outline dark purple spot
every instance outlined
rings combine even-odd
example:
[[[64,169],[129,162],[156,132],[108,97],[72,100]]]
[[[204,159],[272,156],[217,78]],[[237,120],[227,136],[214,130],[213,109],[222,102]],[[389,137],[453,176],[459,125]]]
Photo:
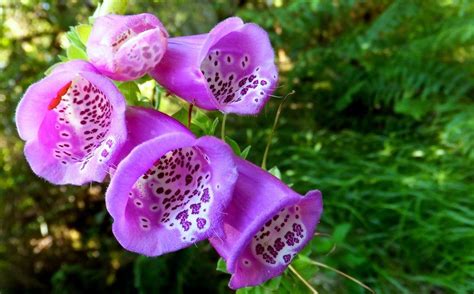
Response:
[[[206,224],[207,220],[206,222],[206,219],[202,218],[197,218],[197,225],[199,229],[203,229]]]

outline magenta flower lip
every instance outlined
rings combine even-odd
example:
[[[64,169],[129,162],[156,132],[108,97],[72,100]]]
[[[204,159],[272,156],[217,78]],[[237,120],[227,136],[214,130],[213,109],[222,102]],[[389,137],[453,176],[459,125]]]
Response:
[[[262,109],[277,85],[278,73],[274,61],[274,53],[267,33],[257,25],[252,23],[244,24],[240,18],[232,17],[223,21],[216,26],[207,34],[170,38],[168,44],[168,49],[162,60],[150,74],[162,85],[171,92],[190,102],[204,109],[211,110],[219,110],[225,113],[250,114],[257,114]]]
[[[154,68],[161,60],[166,50],[168,34],[166,30],[159,20],[154,15],[147,13],[133,15],[114,15],[112,14],[100,17],[96,19],[87,44],[87,50],[88,56],[92,64],[103,74],[115,80],[124,81],[133,80],[141,77]]]
[[[210,241],[213,246],[226,261],[228,272],[232,274],[229,287],[233,289],[258,285],[281,274],[300,250],[311,240],[322,211],[322,200],[321,193],[316,190],[308,192],[304,197],[296,193],[275,177],[251,163],[239,158],[235,158],[239,175],[235,188],[233,198],[227,209],[223,222],[224,236],[219,238],[211,237]]]
[[[92,65],[83,61],[70,61],[56,67],[50,75],[30,86],[25,93],[18,106],[16,114],[16,123],[20,137],[26,141],[25,148],[25,156],[33,171],[39,176],[55,184],[70,184],[79,185],[93,181],[102,181],[107,174],[110,163],[113,159],[126,137],[125,123],[125,102],[124,98],[114,84],[106,78],[100,75]]]
[[[221,223],[224,211],[230,201],[237,175],[230,147],[219,140],[211,137],[203,137],[196,139],[188,130],[184,131],[178,122],[174,131],[168,124],[168,132],[139,144],[122,160],[114,174],[106,194],[106,206],[114,220],[113,231],[117,240],[125,249],[149,256],[156,256],[181,249],[204,239],[222,234]],[[150,119],[152,111],[142,116],[143,109],[135,108],[127,114],[135,112],[135,119],[128,120],[131,133],[137,127],[145,125],[148,119],[148,127],[159,129],[171,119],[155,110],[155,117]],[[152,131],[149,135],[154,136]]]

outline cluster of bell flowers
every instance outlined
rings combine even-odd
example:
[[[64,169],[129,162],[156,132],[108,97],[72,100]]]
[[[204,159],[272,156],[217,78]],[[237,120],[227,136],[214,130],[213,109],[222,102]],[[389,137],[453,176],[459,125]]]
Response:
[[[16,119],[19,135],[25,142],[25,156],[33,171],[39,176],[54,184],[80,185],[92,182],[102,182],[110,174],[110,182],[105,197],[106,207],[114,221],[112,229],[117,240],[125,249],[148,256],[157,256],[178,250],[207,239],[226,262],[228,272],[232,275],[229,285],[233,289],[257,285],[282,273],[296,255],[312,238],[322,211],[322,197],[320,191],[312,190],[303,197],[265,170],[235,155],[230,147],[223,141],[211,136],[196,137],[190,130],[172,117],[151,108],[127,106],[124,97],[113,82],[134,80],[148,74],[170,92],[203,109],[240,114],[258,114],[276,87],[278,75],[274,60],[274,53],[266,32],[256,24],[243,22],[240,18],[234,17],[224,20],[206,34],[170,38],[165,28],[155,16],[146,13],[135,15],[106,15],[96,19],[87,43],[89,62],[76,60],[60,64],[47,76],[29,87],[18,105]]]

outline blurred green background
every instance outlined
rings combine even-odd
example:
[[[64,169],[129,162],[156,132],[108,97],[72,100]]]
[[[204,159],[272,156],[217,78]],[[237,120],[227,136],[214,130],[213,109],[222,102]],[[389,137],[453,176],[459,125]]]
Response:
[[[474,2],[469,0],[365,0],[326,0],[156,1],[130,0],[127,13],[150,12],[158,16],[172,35],[203,33],[228,16],[237,15],[268,30],[275,48],[281,75],[278,97],[295,90],[286,103],[268,160],[268,168],[278,164],[284,180],[300,193],[316,187],[323,192],[325,209],[317,236],[309,245],[311,258],[350,274],[380,293],[473,293],[474,289],[474,75]],[[185,250],[154,259],[140,257],[122,250],[111,234],[111,220],[104,208],[104,186],[93,184],[80,187],[49,185],[31,172],[22,154],[23,143],[18,137],[14,122],[15,107],[27,87],[42,77],[49,66],[58,61],[69,27],[86,22],[97,6],[97,1],[0,1],[0,292],[33,291],[63,293],[103,292],[107,291],[179,293],[231,293],[226,286],[229,276],[215,270],[217,256],[206,242]],[[227,117],[227,133],[242,146],[253,145],[248,159],[260,163],[276,110],[282,99],[274,97],[259,117]],[[333,272],[314,266],[304,271],[305,276],[320,293],[364,293],[362,288]]]

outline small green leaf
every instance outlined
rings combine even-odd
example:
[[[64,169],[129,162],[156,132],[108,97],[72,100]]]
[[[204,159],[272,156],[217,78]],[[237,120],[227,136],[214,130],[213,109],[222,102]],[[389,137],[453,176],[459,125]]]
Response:
[[[192,118],[192,124],[193,124],[203,131],[206,135],[212,123],[211,122],[210,118],[202,111],[198,109],[197,109]]]
[[[218,259],[216,270],[221,272],[228,273],[226,266],[226,262],[223,260],[225,259],[219,258],[219,261]]]
[[[246,159],[251,149],[251,145],[247,146],[241,153],[240,156],[244,159]]]
[[[86,53],[81,49],[80,48],[73,45],[72,45],[68,47],[66,51],[67,57],[70,60],[80,59],[83,60],[87,60],[88,57]]]
[[[187,125],[188,123],[188,111],[187,109],[183,107],[172,115],[172,117],[176,119],[182,123],[182,124]]]
[[[278,167],[276,166],[273,167],[269,170],[267,171],[270,173],[274,176],[278,178],[279,179],[281,179],[281,173]]]
[[[141,92],[140,91],[140,90],[136,83],[132,81],[128,81],[130,82],[125,82],[120,84],[118,87],[121,92],[129,103],[133,104],[133,102],[136,102],[138,98],[137,97],[137,93]]]
[[[239,146],[237,142],[229,137],[227,136],[226,135],[225,140],[230,146],[236,155],[240,156],[241,155],[241,151]]]
[[[209,128],[207,134],[208,135],[214,135],[216,129],[219,123],[219,118],[215,118],[213,122]]]
[[[70,29],[66,34],[68,40],[70,44],[70,46],[75,46],[84,50],[85,50],[85,46],[82,42],[74,27],[70,27]]]
[[[91,31],[92,30],[92,26],[87,24],[81,24],[77,26],[76,25],[75,30],[77,35],[82,43],[82,44],[86,45]]]
[[[109,14],[123,14],[126,12],[127,6],[127,0],[104,0],[101,5],[99,4],[94,13],[92,17],[93,18],[97,18],[97,17]]]
[[[264,283],[261,287],[266,289],[269,290],[278,290],[282,279],[282,276],[278,276],[278,277],[272,279]]]
[[[334,246],[334,242],[331,240],[327,238],[316,238],[315,240],[311,242],[311,246],[315,253],[319,255],[326,254],[330,252]]]

